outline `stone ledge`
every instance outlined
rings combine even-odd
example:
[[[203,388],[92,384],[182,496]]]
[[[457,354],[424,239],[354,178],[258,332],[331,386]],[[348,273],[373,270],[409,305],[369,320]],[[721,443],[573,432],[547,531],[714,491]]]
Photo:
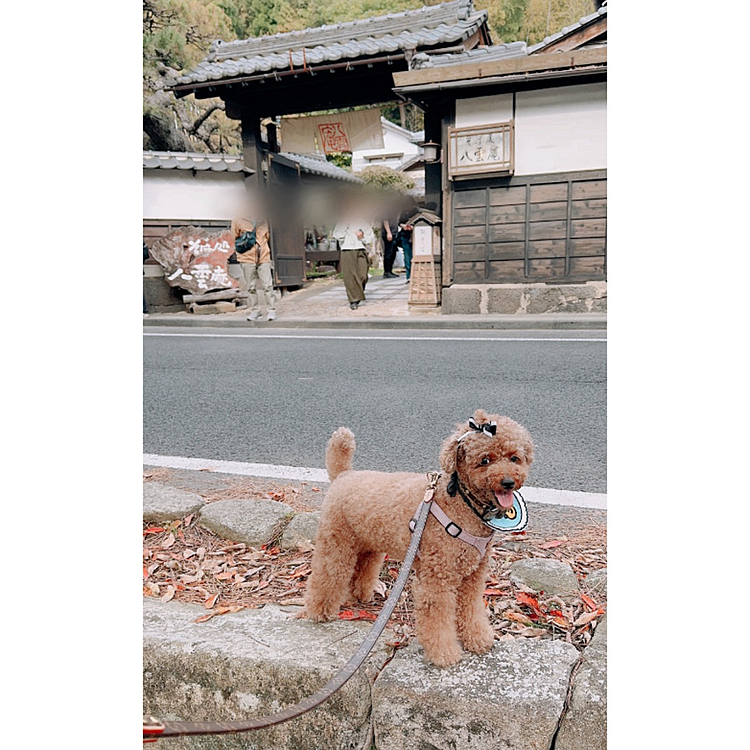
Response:
[[[556,750],[606,750],[607,744],[607,689],[606,666],[607,653],[606,640],[606,616],[598,624],[594,636],[584,652],[581,666],[573,680],[570,704],[561,724],[555,746]]]
[[[568,690],[571,670],[580,653],[564,641],[521,639],[497,643],[487,656],[466,655],[457,666],[441,670],[425,662],[421,648],[415,642],[389,660],[386,634],[363,666],[335,696],[318,708],[289,723],[247,734],[170,740],[173,748],[237,749],[354,750],[420,750],[460,747],[466,750],[548,750],[555,734]],[[371,623],[336,622],[317,624],[294,617],[300,608],[275,605],[215,617],[205,623],[192,622],[206,612],[203,606],[144,599],[144,712],[166,720],[230,720],[273,713],[313,693],[338,671],[364,640]],[[600,625],[574,683],[570,708],[561,725],[556,746],[558,750],[604,749],[606,740],[606,695],[601,693],[604,665],[601,657],[606,630]]]
[[[420,647],[413,645],[396,655],[376,680],[373,691],[373,723],[376,750],[409,750],[459,747],[463,750],[547,750],[555,733],[568,688],[569,675],[580,654],[574,647],[561,641],[518,639],[497,644],[487,656],[468,655],[456,666],[442,670],[425,663]]]
[[[335,622],[322,625],[293,618],[298,608],[270,605],[260,610],[246,610],[213,618],[205,623],[192,622],[207,611],[201,606],[144,599],[144,713],[168,720],[234,720],[271,713],[293,704],[319,689],[347,660],[363,640],[369,624]],[[371,679],[387,658],[386,648],[379,644],[364,666],[326,703],[291,722],[255,732],[215,737],[174,738],[169,747],[178,748],[278,750],[283,747],[298,750],[370,750]]]

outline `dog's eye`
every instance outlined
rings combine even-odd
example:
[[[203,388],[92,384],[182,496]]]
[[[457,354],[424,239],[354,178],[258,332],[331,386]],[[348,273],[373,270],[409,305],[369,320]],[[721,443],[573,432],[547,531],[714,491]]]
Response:
[[[518,463],[520,460],[520,458],[516,455],[514,455],[510,457],[510,461],[514,463]]]
[[[490,462],[490,458],[487,456],[486,456],[481,459],[481,465],[488,465]]]

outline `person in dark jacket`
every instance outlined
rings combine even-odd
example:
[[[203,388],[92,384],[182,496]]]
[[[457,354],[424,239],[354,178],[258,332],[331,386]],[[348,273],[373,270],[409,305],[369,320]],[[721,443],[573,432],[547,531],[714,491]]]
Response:
[[[417,207],[416,202],[413,197],[408,195],[404,209],[401,212],[399,218],[399,239],[403,252],[407,284],[410,280],[410,275],[413,249],[412,244],[412,240],[413,226],[410,221],[417,211]]]

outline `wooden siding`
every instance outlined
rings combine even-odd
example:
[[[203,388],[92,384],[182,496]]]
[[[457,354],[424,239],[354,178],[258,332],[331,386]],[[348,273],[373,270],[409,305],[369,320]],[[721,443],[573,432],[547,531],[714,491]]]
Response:
[[[569,282],[606,279],[606,171],[598,170],[591,172],[567,173],[481,180],[455,185],[452,200],[453,283]]]

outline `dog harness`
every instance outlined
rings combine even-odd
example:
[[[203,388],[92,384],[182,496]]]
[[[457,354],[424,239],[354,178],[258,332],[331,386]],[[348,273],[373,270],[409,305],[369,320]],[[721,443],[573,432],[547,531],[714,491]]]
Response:
[[[487,536],[476,536],[465,531],[451,520],[447,514],[442,510],[434,499],[429,511],[443,527],[448,535],[461,540],[474,547],[479,551],[480,555],[484,556],[486,549],[494,534],[494,532]],[[409,528],[413,533],[416,523],[417,515],[422,504],[417,509],[417,514],[409,521]]]

